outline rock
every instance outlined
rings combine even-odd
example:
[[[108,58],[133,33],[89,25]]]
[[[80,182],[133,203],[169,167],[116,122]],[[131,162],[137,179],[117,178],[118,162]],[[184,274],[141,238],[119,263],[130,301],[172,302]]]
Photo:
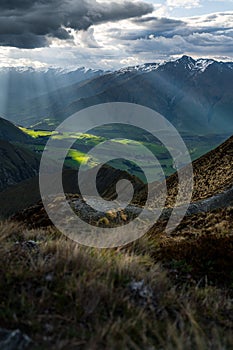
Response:
[[[31,240],[25,242],[24,241],[23,246],[26,247],[31,250],[35,249],[38,250],[38,245],[35,241]]]
[[[12,331],[0,328],[0,349],[3,350],[25,350],[30,348],[28,347],[32,345],[32,341],[27,335],[23,334],[20,330],[16,330]]]
[[[129,288],[132,293],[135,296],[133,297],[138,297],[145,301],[146,301],[153,298],[153,293],[150,287],[149,287],[145,284],[144,280],[140,281],[134,281],[129,284]]]
[[[35,252],[39,253],[39,250],[38,243],[32,240],[28,240],[30,241],[20,242],[16,242],[16,245],[22,248],[23,249],[31,252]]]
[[[143,279],[142,281],[136,282],[137,281],[131,282],[129,286],[132,292],[139,294],[140,297],[145,298],[150,297],[152,296],[152,292],[145,284]]]
[[[54,279],[54,277],[52,273],[48,273],[45,277],[45,281],[48,282],[52,282]]]

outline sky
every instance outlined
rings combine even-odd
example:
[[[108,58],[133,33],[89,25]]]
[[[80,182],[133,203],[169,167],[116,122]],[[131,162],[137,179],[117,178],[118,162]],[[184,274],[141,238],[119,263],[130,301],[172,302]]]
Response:
[[[109,70],[150,62],[159,62],[176,58],[185,54],[197,58],[213,58],[218,60],[233,61],[233,0],[113,0],[108,1],[98,0],[0,0],[0,66],[31,66],[36,68],[51,67],[71,68],[84,66],[89,68]]]

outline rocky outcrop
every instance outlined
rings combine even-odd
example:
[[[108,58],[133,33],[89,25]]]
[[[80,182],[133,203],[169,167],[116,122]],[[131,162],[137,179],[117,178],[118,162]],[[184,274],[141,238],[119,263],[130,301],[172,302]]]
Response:
[[[189,216],[203,213],[207,213],[215,210],[218,209],[226,208],[233,205],[233,187],[232,187],[227,190],[223,191],[222,193],[218,194],[206,199],[195,202],[194,202],[190,204],[185,216]],[[172,212],[173,208],[169,208],[164,210],[162,214],[161,219],[168,219],[170,216]],[[183,207],[181,206],[179,207],[182,212]]]
[[[94,224],[102,226],[113,226],[126,223],[137,217],[141,214],[143,208],[132,204],[127,206],[125,202],[119,202],[119,207],[117,211],[109,210],[102,203],[100,199],[93,197],[88,197],[90,206],[85,203],[84,199],[77,195],[69,195],[68,200],[70,205],[76,214],[85,221]],[[217,209],[227,208],[233,205],[233,186],[227,190],[219,194],[207,199],[195,202],[190,204],[185,216],[186,217],[203,213],[211,212]],[[12,217],[13,220],[22,222],[31,227],[46,227],[52,225],[43,206],[42,202],[39,202],[38,204]],[[56,197],[51,205],[58,213],[62,214],[63,206],[62,198]],[[174,208],[165,208],[160,217],[160,221],[168,220]],[[144,210],[142,219],[149,219],[153,220],[157,210]],[[179,215],[179,208],[182,213],[184,208],[181,206],[176,208],[177,210],[177,215]],[[91,206],[102,208],[98,211],[95,211]]]
[[[3,350],[28,350],[32,345],[32,341],[28,336],[24,334],[19,330],[10,331],[5,329],[0,328],[0,349]]]

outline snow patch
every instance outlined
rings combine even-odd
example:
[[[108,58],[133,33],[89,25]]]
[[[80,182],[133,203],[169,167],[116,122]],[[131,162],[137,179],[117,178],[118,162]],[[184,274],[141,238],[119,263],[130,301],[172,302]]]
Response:
[[[195,65],[195,69],[201,71],[202,73],[205,72],[205,71],[208,67],[214,63],[214,60],[200,59],[198,60],[197,60]]]

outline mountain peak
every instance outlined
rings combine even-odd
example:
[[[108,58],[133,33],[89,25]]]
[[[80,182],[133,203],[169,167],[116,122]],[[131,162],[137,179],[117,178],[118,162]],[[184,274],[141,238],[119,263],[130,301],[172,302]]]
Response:
[[[185,55],[184,55],[181,57],[174,61],[172,61],[175,66],[177,66],[177,64],[184,66],[184,68],[190,71],[204,73],[207,68],[212,64],[215,62],[217,62],[212,59],[208,59],[200,58],[196,59],[196,60],[189,56]]]
[[[184,55],[176,61],[181,62],[190,62],[188,63],[192,62],[190,63],[195,63],[195,61],[192,57],[187,55]]]
[[[197,72],[201,72],[203,73],[207,68],[210,65],[218,61],[216,61],[212,59],[208,59],[200,58],[195,60],[191,56],[185,55],[183,55],[183,56],[175,60],[166,61],[158,63],[159,62],[145,63],[141,65],[126,67],[120,69],[115,72],[110,72],[113,74],[117,73],[119,75],[123,75],[127,73],[136,73],[134,72],[143,73],[149,73],[153,71],[156,71],[157,69],[164,70],[167,65],[171,64],[175,66],[173,67],[182,66],[187,70]]]

